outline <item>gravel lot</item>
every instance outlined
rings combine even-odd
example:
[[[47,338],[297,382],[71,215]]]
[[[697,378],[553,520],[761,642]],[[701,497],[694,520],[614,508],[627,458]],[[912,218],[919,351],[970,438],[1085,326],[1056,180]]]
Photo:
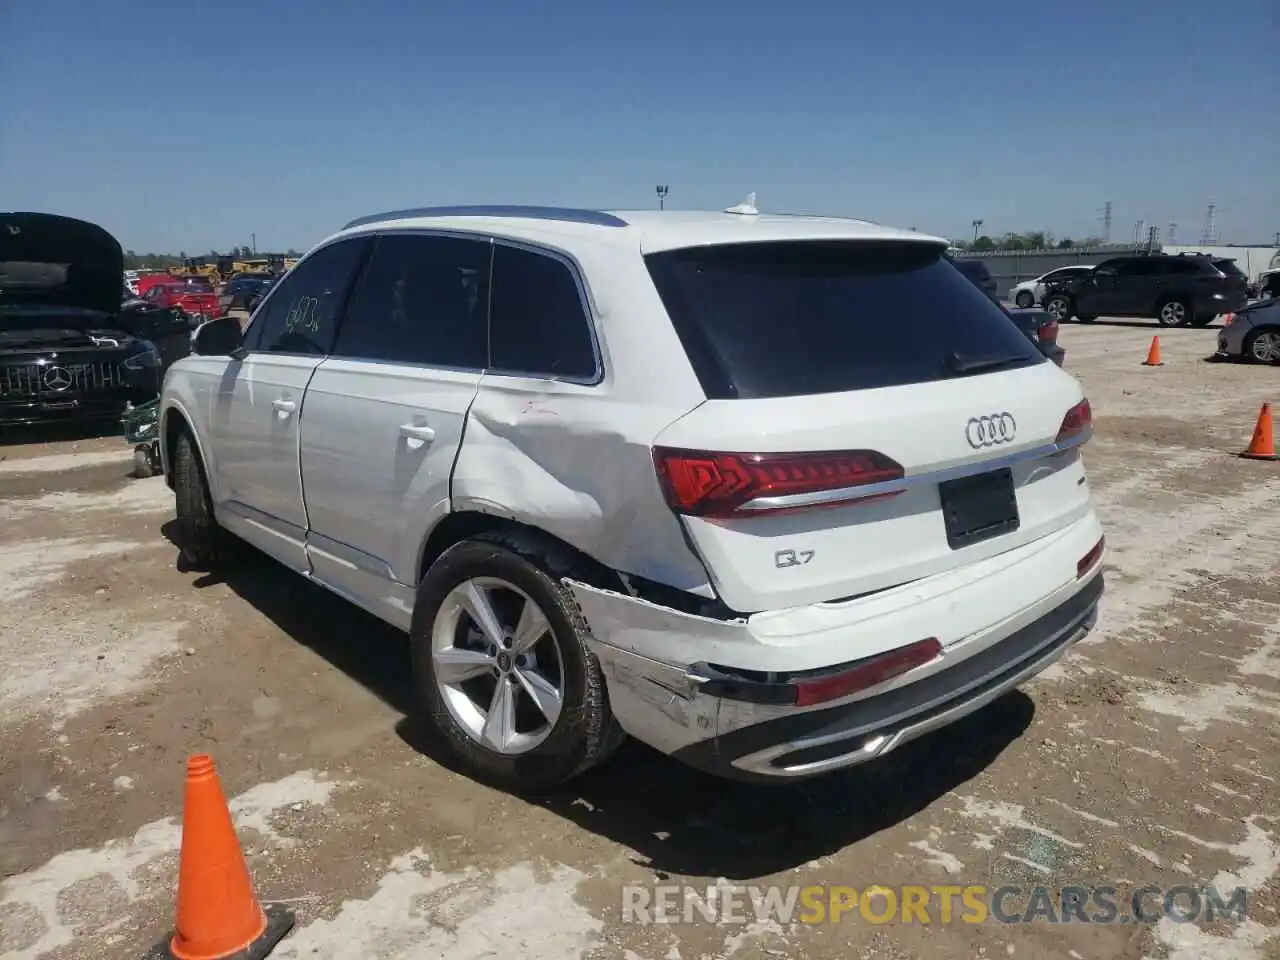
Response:
[[[1119,323],[1063,327],[1068,367],[1087,387],[1099,429],[1085,456],[1110,548],[1108,589],[1098,630],[1050,674],[965,721],[901,750],[876,766],[798,786],[761,789],[709,779],[633,745],[558,798],[536,805],[472,784],[422,754],[409,711],[404,641],[386,627],[263,560],[248,561],[224,581],[179,571],[167,531],[173,500],[161,479],[128,480],[129,452],[118,438],[0,448],[0,852],[0,959],[136,958],[171,927],[184,763],[189,752],[212,751],[234,808],[260,897],[292,903],[299,927],[271,956],[346,959],[389,957],[672,960],[708,957],[1167,958],[1280,958],[1280,464],[1239,460],[1260,406],[1280,385],[1277,369],[1206,363],[1216,332]],[[621,922],[623,883],[687,882],[704,887],[721,879],[762,884],[1075,884],[1243,885],[1250,893],[1248,921],[1111,925],[875,925],[853,915],[836,925],[782,927],[774,923],[642,925]],[[1153,333],[1161,333],[1165,367],[1141,366]]]

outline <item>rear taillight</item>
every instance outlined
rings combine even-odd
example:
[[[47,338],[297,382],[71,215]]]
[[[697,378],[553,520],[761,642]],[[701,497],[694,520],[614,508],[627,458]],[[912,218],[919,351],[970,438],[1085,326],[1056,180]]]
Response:
[[[1105,538],[1101,538],[1094,547],[1079,560],[1077,566],[1077,578],[1079,579],[1089,572],[1097,565],[1103,554],[1105,547]]]
[[[1059,332],[1059,326],[1057,320],[1051,320],[1040,328],[1039,335],[1041,342],[1045,343],[1056,344]]]
[[[1233,312],[1229,312],[1224,315],[1222,324],[1224,328],[1230,325],[1234,320],[1235,316]]]
[[[929,638],[860,662],[851,668],[829,676],[808,680],[794,681],[796,705],[804,707],[836,700],[878,685],[935,659],[941,653],[941,646],[937,638]]]
[[[904,467],[881,453],[863,450],[804,453],[778,453],[762,454],[726,453],[654,447],[653,454],[657,474],[670,507],[679,514],[711,518],[751,516],[893,496],[902,491],[872,492],[858,490],[873,484],[903,479]],[[806,502],[805,495],[831,494]]]
[[[1059,443],[1081,436],[1091,429],[1093,423],[1090,403],[1087,398],[1069,409],[1064,417],[1055,441]]]

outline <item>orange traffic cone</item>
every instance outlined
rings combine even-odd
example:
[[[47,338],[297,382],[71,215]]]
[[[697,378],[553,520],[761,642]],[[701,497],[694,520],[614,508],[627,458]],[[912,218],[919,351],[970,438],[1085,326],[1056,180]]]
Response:
[[[1155,366],[1163,365],[1161,357],[1161,349],[1158,335],[1153,337],[1146,359],[1142,365]]]
[[[263,960],[295,925],[293,913],[271,904],[264,910],[257,900],[226,801],[211,756],[195,755],[188,758],[177,898],[176,932],[147,956],[151,960]]]
[[[1272,413],[1270,403],[1266,402],[1262,404],[1249,447],[1239,455],[1244,458],[1275,461],[1280,459],[1276,454]]]

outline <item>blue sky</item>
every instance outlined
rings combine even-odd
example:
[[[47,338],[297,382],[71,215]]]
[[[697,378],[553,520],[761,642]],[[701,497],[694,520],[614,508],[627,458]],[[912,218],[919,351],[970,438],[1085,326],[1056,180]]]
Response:
[[[755,189],[762,210],[853,215],[963,238],[979,216],[987,233],[1036,229],[1077,237],[1100,232],[1102,203],[1113,200],[1113,239],[1128,239],[1138,219],[1197,241],[1208,201],[1216,202],[1222,240],[1267,243],[1280,228],[1280,6],[1272,0],[1240,0],[1228,6],[1181,0],[1074,0],[1070,3],[924,2],[544,2],[244,2],[44,0],[0,6],[0,208],[54,211],[98,221],[136,251],[203,252],[257,240],[258,250],[304,249],[357,215],[391,208],[439,203],[502,202],[619,207],[653,206],[657,182],[671,184],[668,206],[723,208]]]

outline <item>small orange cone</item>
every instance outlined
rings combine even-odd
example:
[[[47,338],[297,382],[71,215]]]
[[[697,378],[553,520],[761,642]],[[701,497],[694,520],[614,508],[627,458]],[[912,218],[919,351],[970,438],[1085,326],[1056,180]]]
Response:
[[[148,953],[148,960],[263,960],[294,926],[293,913],[273,905],[264,910],[254,895],[251,878],[237,839],[230,812],[211,757],[203,754],[188,757],[177,898],[176,932]]]
[[[1153,337],[1146,359],[1142,365],[1155,366],[1163,365],[1161,357],[1161,349],[1158,335]]]
[[[1239,455],[1243,458],[1274,461],[1280,459],[1275,448],[1273,419],[1270,402],[1264,402],[1261,408],[1250,443],[1247,449]]]

